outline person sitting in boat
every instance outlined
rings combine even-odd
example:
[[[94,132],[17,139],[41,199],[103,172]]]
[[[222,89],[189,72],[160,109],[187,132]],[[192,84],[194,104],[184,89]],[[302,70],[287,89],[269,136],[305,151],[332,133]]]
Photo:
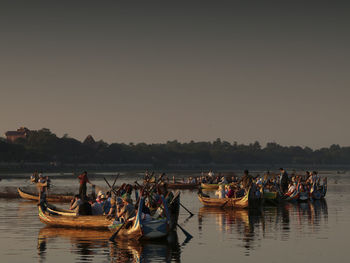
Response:
[[[229,191],[229,185],[225,184],[224,187],[225,197],[226,197]]]
[[[223,185],[219,185],[218,189],[215,193],[215,195],[217,195],[219,199],[224,198],[225,198],[225,194],[224,187]]]
[[[31,176],[30,179],[32,184],[33,183],[37,183],[39,179],[38,172],[35,171]]]
[[[222,176],[222,178],[221,178],[219,183],[222,184],[227,184],[228,183],[226,177]]]
[[[109,210],[106,214],[108,219],[113,218],[116,216],[117,208],[117,203],[120,198],[121,197],[117,196],[115,192],[110,192],[110,198],[106,200],[109,200],[110,206]],[[118,191],[117,195],[118,194],[120,194],[122,188],[125,187],[125,184],[123,184]]]
[[[228,190],[229,189],[226,195],[227,198],[234,198],[235,196],[235,192],[233,186],[228,186]]]
[[[132,203],[132,200],[126,197],[125,196],[122,200],[122,204],[120,201],[118,201],[117,206],[117,216],[119,220],[124,222],[127,220],[132,220],[132,219],[136,214],[135,208]]]
[[[97,202],[96,200],[90,199],[89,202],[91,206],[91,209],[92,215],[103,215],[104,213],[103,207],[102,207],[101,203]],[[105,197],[106,196],[102,195],[101,194],[100,199],[105,199]]]
[[[105,199],[101,199],[101,205],[104,212],[103,214],[107,215],[109,213],[111,206],[111,196],[109,190],[106,194]]]
[[[102,203],[101,196],[102,196],[105,194],[100,190],[97,195],[96,202],[98,203]]]
[[[171,201],[172,201],[174,196],[172,192],[173,191],[168,191],[168,185],[165,183],[163,183],[158,186],[158,195],[163,195],[164,199],[166,200],[168,205],[169,205]]]
[[[74,199],[71,202],[70,208],[68,209],[73,210],[78,214],[79,212],[79,208],[82,203],[82,201],[80,197],[80,195],[75,195]]]
[[[284,195],[289,196],[290,196],[297,190],[296,185],[296,184],[291,182],[290,184],[289,182],[288,190],[286,194]]]

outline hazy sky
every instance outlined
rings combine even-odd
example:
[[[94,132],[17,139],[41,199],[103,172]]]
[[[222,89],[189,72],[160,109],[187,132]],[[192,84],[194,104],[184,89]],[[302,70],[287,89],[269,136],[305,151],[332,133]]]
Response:
[[[350,146],[350,85],[350,1],[188,1],[65,1],[1,1],[0,6],[0,129],[1,135],[22,125],[32,129],[49,128],[60,137],[65,133],[81,140],[89,134],[109,142],[163,142],[176,139],[180,141],[211,141],[219,137],[230,142],[248,143],[257,140],[263,144],[272,141],[285,145],[299,145],[317,148],[335,143],[345,146]]]

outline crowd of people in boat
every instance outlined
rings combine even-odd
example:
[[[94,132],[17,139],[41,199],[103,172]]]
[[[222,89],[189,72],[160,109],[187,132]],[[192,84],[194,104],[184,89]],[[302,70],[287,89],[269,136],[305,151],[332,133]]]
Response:
[[[138,185],[124,184],[118,189],[111,189],[105,193],[103,191],[99,191],[96,197],[92,196],[88,197],[86,194],[86,189],[82,184],[90,183],[94,186],[87,177],[87,172],[85,172],[77,178],[80,180],[80,188],[79,194],[77,194],[71,202],[69,209],[75,211],[77,215],[103,215],[110,219],[114,219],[114,224],[119,224],[126,221],[131,222],[135,217],[139,202],[141,196],[147,197],[147,204],[142,206],[142,211],[141,220],[149,220],[165,216],[165,211],[162,202],[161,196],[163,196],[165,201],[169,205],[174,196],[172,192],[168,190],[166,181],[155,185],[155,180],[147,179],[150,183],[154,182],[154,187],[147,190]],[[135,198],[135,203],[132,198],[132,197],[133,193]]]
[[[244,196],[249,188],[255,198],[259,198],[263,192],[277,192],[284,197],[291,197],[297,193],[301,196],[319,195],[324,192],[327,184],[327,178],[323,178],[323,182],[321,185],[321,178],[316,171],[311,172],[307,171],[304,175],[298,175],[294,172],[289,176],[285,169],[279,168],[279,174],[271,174],[269,171],[262,175],[252,176],[247,169],[245,170],[242,177],[235,176],[216,176],[212,170],[206,175],[203,174],[198,177],[190,177],[187,182],[192,183],[218,184],[218,189],[215,194],[219,198],[240,198]],[[137,201],[140,195],[145,195],[145,192],[139,192],[137,186],[128,184],[123,184],[118,190],[112,189],[106,192],[99,191],[97,195],[87,196],[86,192],[87,188],[86,183],[91,184],[94,190],[95,185],[89,181],[86,170],[78,176],[79,184],[79,192],[71,202],[70,209],[81,215],[104,215],[110,218],[116,218],[117,221],[122,221],[135,215]],[[144,213],[145,218],[151,213],[148,210],[160,207],[160,196],[163,195],[168,203],[174,198],[172,193],[167,187],[169,180],[165,174],[160,175],[161,183],[147,193],[148,198]],[[31,177],[31,182],[38,184],[40,202],[46,198],[47,192],[50,187],[50,180],[48,176],[44,176],[42,172],[40,173],[35,172]],[[155,183],[156,177],[146,171],[144,181],[148,183]],[[131,198],[133,191],[135,195],[135,204]]]
[[[278,192],[280,196],[285,198],[295,196],[297,193],[301,199],[307,199],[311,196],[316,199],[322,198],[319,196],[326,192],[327,182],[327,177],[323,178],[321,184],[321,178],[316,170],[312,172],[307,171],[302,175],[297,175],[294,171],[290,176],[285,169],[281,168],[279,170],[279,174],[270,174],[269,171],[262,175],[258,174],[255,177],[250,174],[248,170],[245,170],[243,176],[239,179],[235,176],[230,178],[222,177],[217,177],[213,178],[212,172],[209,172],[207,176],[199,178],[201,183],[218,184],[218,189],[215,194],[220,198],[236,198],[243,197],[249,188],[257,198],[264,192]]]

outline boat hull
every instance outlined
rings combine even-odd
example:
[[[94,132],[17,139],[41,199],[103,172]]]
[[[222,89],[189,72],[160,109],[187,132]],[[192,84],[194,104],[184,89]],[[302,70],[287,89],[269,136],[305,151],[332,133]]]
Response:
[[[198,196],[199,200],[204,206],[211,207],[223,207],[242,208],[248,208],[249,206],[249,191],[244,197],[240,198],[215,198],[205,197],[199,194]]]
[[[51,196],[46,196],[46,200],[49,202],[70,202],[73,198],[73,196],[59,195],[49,195]],[[18,193],[21,198],[28,200],[35,201],[39,201],[39,196],[34,194],[23,191],[21,188],[17,188]]]

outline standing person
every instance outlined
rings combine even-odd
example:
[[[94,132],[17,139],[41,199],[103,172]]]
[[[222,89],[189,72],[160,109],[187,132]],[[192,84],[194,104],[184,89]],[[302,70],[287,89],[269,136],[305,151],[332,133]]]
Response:
[[[287,172],[282,168],[280,168],[280,186],[282,193],[286,193],[288,190],[289,178]]]
[[[47,183],[46,178],[42,175],[44,174],[40,173],[38,183],[38,185],[37,185],[39,189],[39,202],[40,204],[44,202],[45,202],[46,198],[47,187]]]
[[[242,185],[244,189],[246,189],[250,187],[253,181],[253,179],[251,175],[250,175],[248,170],[244,170],[244,174],[242,178]]]
[[[85,171],[80,175],[78,177],[79,181],[80,179],[79,195],[83,201],[84,200],[86,199],[86,189],[87,191],[86,183],[88,183],[92,185],[93,186],[94,186],[89,180],[87,176],[87,172]]]

